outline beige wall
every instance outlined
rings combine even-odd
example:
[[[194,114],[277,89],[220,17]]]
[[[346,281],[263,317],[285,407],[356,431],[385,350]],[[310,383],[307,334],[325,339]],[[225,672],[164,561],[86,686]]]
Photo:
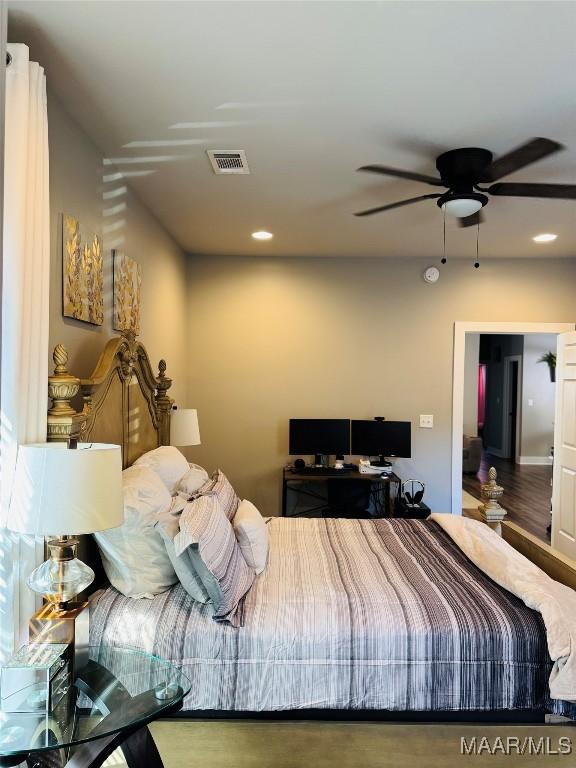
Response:
[[[266,514],[277,514],[280,500],[280,469],[287,458],[287,426],[289,417],[336,417],[369,418],[377,414],[413,421],[413,459],[396,462],[400,476],[422,478],[427,484],[427,500],[435,510],[449,510],[450,450],[453,329],[454,320],[506,320],[575,321],[572,291],[576,274],[576,261],[485,261],[478,272],[467,262],[450,262],[437,285],[425,285],[420,276],[426,260],[200,258],[187,258],[145,207],[120,182],[103,183],[102,154],[51,97],[49,107],[52,245],[50,343],[64,342],[70,350],[72,371],[82,376],[89,374],[106,340],[111,336],[111,247],[120,247],[143,264],[143,319],[141,336],[155,364],[162,355],[174,380],[173,394],[182,406],[198,407],[203,445],[189,449],[188,456],[211,467],[219,465],[228,472],[241,495],[253,499]],[[106,324],[99,328],[61,317],[61,212],[73,214],[87,227],[104,234]],[[435,429],[423,431],[417,427],[419,413],[434,413]],[[117,197],[102,198],[111,190],[120,190]],[[486,308],[489,295],[495,297],[489,314]]]
[[[464,435],[477,436],[478,432],[478,381],[479,359],[480,337],[480,333],[467,333],[465,340],[464,385],[464,397],[463,430]]]
[[[554,420],[555,398],[556,385],[551,382],[548,366],[537,361],[549,351],[556,352],[557,336],[550,334],[527,334],[524,338],[522,389],[522,410],[520,452],[521,461],[528,462],[531,458],[548,459],[553,442],[554,432],[553,424]]]
[[[279,512],[281,467],[287,458],[287,430],[289,417],[339,417],[368,418],[377,415],[413,421],[413,459],[396,462],[400,476],[421,478],[427,485],[426,499],[435,511],[449,510],[453,331],[453,321],[487,320],[573,322],[576,318],[574,299],[576,260],[485,260],[477,272],[469,262],[450,261],[436,286],[425,284],[421,277],[426,260],[307,259],[194,257],[190,259],[188,352],[190,387],[187,405],[198,408],[203,445],[189,450],[189,456],[209,467],[219,465],[229,474],[240,494],[253,500],[266,515]],[[434,430],[418,429],[418,414],[434,414]]]
[[[175,379],[171,395],[183,401],[187,390],[187,364],[182,353],[187,333],[186,256],[152,215],[121,181],[104,182],[103,174],[113,174],[115,169],[103,168],[101,153],[74,121],[69,117],[54,98],[49,97],[51,241],[50,332],[50,349],[62,341],[70,352],[70,368],[76,375],[85,376],[90,374],[106,341],[112,336],[112,248],[122,249],[142,265],[142,327],[140,337],[150,353],[153,367],[163,355],[168,361],[168,374]],[[99,327],[62,317],[62,255],[61,250],[62,228],[61,213],[73,214],[83,226],[103,236],[105,283],[105,324]]]

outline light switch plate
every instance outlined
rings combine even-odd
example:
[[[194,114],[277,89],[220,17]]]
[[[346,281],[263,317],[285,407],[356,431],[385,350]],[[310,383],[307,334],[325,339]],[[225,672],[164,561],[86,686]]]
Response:
[[[419,420],[419,426],[422,428],[433,428],[434,424],[434,419],[433,415],[420,415]]]

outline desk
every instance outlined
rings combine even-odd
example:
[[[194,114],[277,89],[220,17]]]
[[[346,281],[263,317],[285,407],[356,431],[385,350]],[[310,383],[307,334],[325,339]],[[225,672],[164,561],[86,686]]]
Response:
[[[362,473],[358,471],[348,471],[341,474],[301,474],[289,468],[284,468],[283,472],[282,495],[282,516],[288,517],[297,516],[303,516],[321,512],[328,507],[327,494],[320,492],[325,489],[327,481],[334,481],[338,483],[345,481],[358,481],[370,484],[370,495],[375,511],[374,517],[392,517],[394,512],[393,498],[397,497],[402,479],[392,472],[381,475]],[[287,500],[289,489],[295,492],[301,497],[305,497],[314,501],[315,505],[300,512],[288,515]],[[319,489],[318,483],[323,484]]]

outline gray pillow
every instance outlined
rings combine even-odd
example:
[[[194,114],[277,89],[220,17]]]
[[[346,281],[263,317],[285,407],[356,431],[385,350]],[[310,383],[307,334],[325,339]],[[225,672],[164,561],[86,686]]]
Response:
[[[196,571],[208,593],[214,608],[213,618],[217,621],[227,622],[236,627],[243,625],[242,612],[239,608],[240,602],[255,580],[255,570],[248,566],[237,543],[232,526],[215,494],[201,496],[187,504],[181,515],[179,525],[180,531],[174,540],[175,552],[180,555],[188,550]]]
[[[210,494],[216,496],[224,513],[228,520],[232,520],[237,511],[240,501],[231,484],[225,474],[219,469],[213,473],[211,478],[194,494],[193,498]]]
[[[178,556],[175,551],[174,540],[179,531],[179,524],[180,512],[171,511],[160,517],[156,527],[163,541],[169,558],[180,582],[188,594],[196,601],[204,604],[210,602],[210,596],[194,567],[189,550],[185,550]]]

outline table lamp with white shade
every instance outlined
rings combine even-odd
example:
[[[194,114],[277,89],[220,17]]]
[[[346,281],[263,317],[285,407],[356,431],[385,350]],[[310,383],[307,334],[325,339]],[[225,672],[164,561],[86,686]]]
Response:
[[[192,446],[201,444],[197,412],[197,409],[181,409],[174,407],[171,412],[170,427],[170,445],[180,447]]]
[[[55,607],[64,610],[68,602],[91,584],[94,579],[94,571],[76,557],[77,535],[89,534],[121,525],[124,520],[123,505],[121,448],[116,445],[94,443],[78,444],[77,449],[69,449],[65,443],[39,443],[19,446],[7,528],[17,533],[51,537],[47,544],[51,557],[35,569],[26,582],[32,590],[41,594]]]

